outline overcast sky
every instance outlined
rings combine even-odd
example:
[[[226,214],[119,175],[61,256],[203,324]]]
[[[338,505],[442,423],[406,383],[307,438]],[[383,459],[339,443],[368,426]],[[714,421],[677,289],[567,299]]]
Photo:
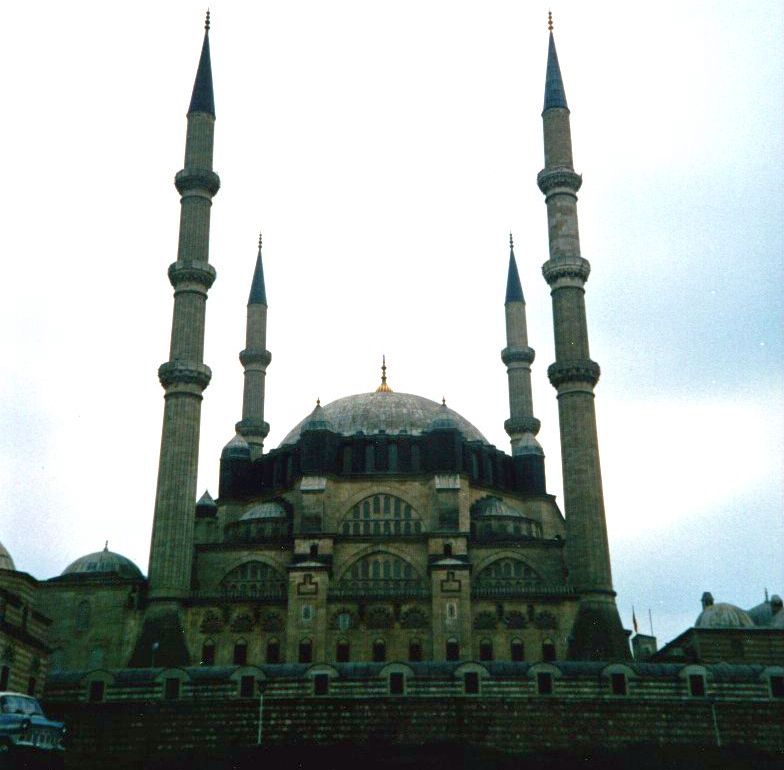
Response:
[[[316,403],[376,388],[383,352],[392,388],[446,401],[508,452],[503,306],[510,228],[514,233],[534,349],[534,399],[551,491],[561,499],[557,404],[545,371],[554,358],[549,290],[539,271],[547,256],[546,211],[534,179],[542,164],[541,117],[547,42],[546,4],[494,1],[233,3],[213,1],[211,41],[217,117],[215,166],[223,185],[213,205],[211,259],[219,274],[208,303],[205,361],[214,371],[203,405],[199,488],[217,494],[218,457],[240,417],[245,310],[258,230],[262,229],[269,310],[267,403],[273,448]],[[572,119],[575,166],[584,178],[579,207],[583,255],[593,264],[586,294],[592,357],[602,366],[597,413],[614,578],[622,619],[630,627],[633,603],[641,620],[652,607],[655,631],[663,642],[693,623],[703,590],[748,609],[769,591],[784,593],[782,491],[784,408],[782,113],[784,94],[784,4],[776,2],[561,3],[553,4],[556,40]],[[147,570],[163,402],[155,370],[168,356],[172,302],[166,269],[176,256],[179,199],[171,180],[182,164],[187,109],[201,43],[204,3],[182,0],[164,3],[19,2],[3,8],[4,151],[0,243],[4,274],[0,360],[0,536],[20,570],[48,579],[80,555],[110,546]]]

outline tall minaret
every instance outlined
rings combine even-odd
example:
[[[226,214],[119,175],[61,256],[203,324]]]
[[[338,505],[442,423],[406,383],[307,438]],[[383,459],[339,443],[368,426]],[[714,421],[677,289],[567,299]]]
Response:
[[[262,258],[262,237],[260,233],[258,245],[258,252],[247,307],[246,334],[246,347],[240,354],[240,360],[244,368],[244,383],[242,420],[236,424],[236,430],[244,437],[251,450],[251,459],[255,459],[262,454],[264,438],[269,434],[269,425],[264,420],[264,406],[266,369],[271,360],[271,354],[266,348],[267,305]]]
[[[571,581],[581,599],[570,639],[569,656],[576,659],[629,658],[628,643],[619,618],[613,591],[603,497],[593,392],[600,375],[599,365],[590,358],[583,288],[590,271],[589,262],[581,257],[576,204],[582,178],[573,169],[569,114],[549,16],[550,32],[543,117],[545,166],[536,179],[547,204],[549,235],[549,259],[543,266],[543,274],[551,289],[556,360],[548,369],[549,379],[558,392],[566,530],[566,555]]]
[[[219,188],[219,177],[212,171],[213,139],[215,116],[209,44],[209,16],[208,12],[202,49],[188,114],[184,167],[175,177],[175,185],[182,198],[177,260],[169,267],[168,274],[174,289],[174,304],[169,361],[159,367],[159,379],[165,390],[165,403],[149,570],[150,600],[179,600],[188,594],[190,587],[202,393],[210,381],[211,371],[203,362],[203,354],[207,292],[215,278],[215,271],[208,261],[211,200]]]
[[[526,306],[514,252],[513,236],[510,232],[510,251],[505,303],[506,333],[506,346],[501,353],[502,360],[507,367],[510,415],[504,426],[511,440],[512,454],[515,459],[515,466],[525,477],[525,486],[532,492],[545,493],[544,464],[544,455],[536,436],[540,428],[540,421],[533,416],[531,380],[531,367],[536,353],[528,344]]]

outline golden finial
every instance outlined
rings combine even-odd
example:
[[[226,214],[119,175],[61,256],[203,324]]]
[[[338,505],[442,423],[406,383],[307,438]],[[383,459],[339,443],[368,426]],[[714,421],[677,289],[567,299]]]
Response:
[[[548,12],[548,29],[551,33],[553,30],[553,22],[552,13],[549,9]]]
[[[511,231],[510,231],[509,235],[509,239],[510,249],[513,249],[513,235]]]
[[[258,246],[259,252],[261,251],[262,247],[262,234],[260,230],[258,240]]]
[[[209,7],[206,12],[205,25],[205,30],[207,33],[210,29],[210,12]]]
[[[392,390],[387,383],[386,370],[385,355],[382,355],[382,374],[381,383],[375,392],[392,392]]]
[[[316,406],[319,407],[320,407],[320,397],[317,397],[317,402]]]

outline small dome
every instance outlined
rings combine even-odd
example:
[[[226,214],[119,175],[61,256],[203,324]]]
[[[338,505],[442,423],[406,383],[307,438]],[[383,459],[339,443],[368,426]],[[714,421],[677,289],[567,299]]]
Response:
[[[316,406],[312,412],[302,425],[301,431],[322,430],[334,431],[332,424],[327,417],[323,408],[318,399]]]
[[[488,517],[513,517],[526,518],[522,512],[509,505],[499,498],[490,496],[478,501],[473,507],[472,512],[475,516]]]
[[[122,578],[143,579],[143,575],[137,566],[129,559],[119,554],[109,551],[107,546],[104,550],[83,556],[73,562],[63,571],[62,575],[89,574],[115,574]]]
[[[263,519],[285,519],[287,515],[285,510],[281,504],[277,502],[271,501],[256,505],[243,514],[240,520],[243,521]]]
[[[225,446],[222,451],[221,456],[223,458],[229,458],[246,459],[250,457],[250,447],[243,437],[237,433]]]
[[[454,417],[454,413],[446,406],[445,400],[443,400],[441,405],[438,409],[435,416],[431,421],[427,430],[459,430],[458,424]]]
[[[13,560],[10,555],[6,548],[0,542],[0,569],[3,569],[15,571],[15,566]]]
[[[721,603],[715,604],[711,602],[704,605],[704,609],[697,618],[695,622],[695,627],[702,628],[738,628],[753,627],[754,623],[748,613],[734,605],[726,603]]]
[[[784,616],[782,612],[782,601],[780,596],[774,594],[773,596],[747,611],[755,625],[762,627],[768,627],[773,625],[773,621],[778,614]]]

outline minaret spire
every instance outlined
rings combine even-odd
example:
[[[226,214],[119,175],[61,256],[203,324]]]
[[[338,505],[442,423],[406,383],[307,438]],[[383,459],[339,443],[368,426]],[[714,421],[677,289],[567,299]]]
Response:
[[[271,361],[271,354],[266,348],[267,304],[262,257],[262,236],[259,232],[257,257],[248,300],[246,322],[246,347],[240,354],[240,360],[244,368],[245,378],[243,396],[242,420],[236,424],[236,430],[247,442],[251,450],[251,460],[255,459],[262,454],[264,440],[269,432],[269,426],[264,420],[265,381],[267,367]]]
[[[516,467],[525,480],[527,488],[536,493],[545,493],[543,451],[536,438],[541,423],[533,415],[531,380],[531,366],[535,357],[535,351],[528,346],[526,311],[525,302],[514,252],[513,236],[510,232],[510,251],[505,306],[507,347],[500,354],[507,367],[510,413],[510,417],[504,424],[511,441],[513,457],[517,458]]]
[[[543,119],[545,167],[537,176],[538,186],[546,198],[549,232],[549,259],[541,268],[552,294],[556,361],[548,369],[549,379],[558,392],[566,530],[566,556],[571,582],[580,597],[580,604],[570,637],[570,657],[578,659],[629,658],[628,644],[618,615],[612,583],[595,416],[594,388],[599,378],[599,366],[590,357],[586,316],[584,287],[591,265],[581,256],[577,212],[577,194],[583,180],[573,169],[569,114],[553,36],[550,29]]]
[[[208,34],[206,30],[188,115],[184,167],[175,177],[175,185],[182,199],[177,260],[169,267],[168,274],[174,290],[174,306],[169,360],[159,367],[158,376],[166,392],[149,568],[149,605],[142,631],[131,660],[132,667],[150,665],[151,644],[158,645],[155,660],[158,665],[181,665],[189,662],[179,614],[180,602],[190,591],[202,392],[210,381],[211,371],[203,362],[206,299],[216,274],[209,262],[209,230],[212,199],[219,189],[219,177],[212,171],[214,126],[215,118]]]

